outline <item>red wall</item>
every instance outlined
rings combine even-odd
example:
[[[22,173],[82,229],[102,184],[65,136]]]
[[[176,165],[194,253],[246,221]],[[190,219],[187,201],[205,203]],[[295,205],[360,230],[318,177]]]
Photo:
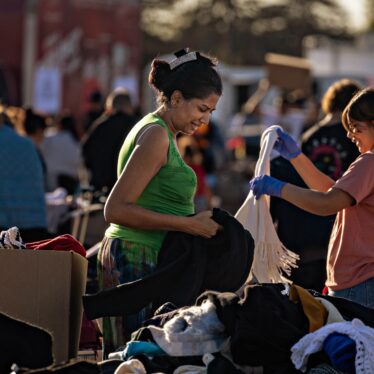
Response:
[[[72,54],[53,63],[61,69],[63,80],[63,107],[71,110],[75,113],[81,113],[88,108],[87,99],[90,92],[96,88],[100,89],[105,96],[112,88],[112,81],[115,76],[126,74],[130,72],[139,76],[141,45],[141,36],[139,28],[140,14],[140,1],[102,0],[39,0],[38,12],[39,38],[38,61],[42,61],[53,50],[61,50],[61,46],[69,37],[74,29],[82,33],[79,42],[79,48],[76,44]],[[112,59],[113,49],[117,42],[127,49],[127,63],[121,65],[120,71],[113,64]],[[75,68],[70,70],[68,66],[72,61]],[[106,69],[99,68],[100,62],[106,65]],[[95,73],[90,72],[90,66],[94,67]]]
[[[111,90],[113,78],[131,73],[140,78],[141,35],[139,30],[140,14],[140,0],[39,0],[36,5],[37,23],[37,58],[36,65],[49,61],[49,65],[59,69],[62,79],[62,108],[67,108],[80,115],[87,107],[87,96],[95,87],[100,88],[105,96]],[[24,24],[27,0],[0,0],[0,33],[1,37],[0,50],[0,97],[4,91],[4,83],[7,87],[7,95],[11,104],[21,104],[22,63]],[[114,47],[118,43],[125,49],[127,58],[118,66],[114,66],[112,58]],[[74,30],[78,35],[75,43],[67,42],[72,40],[72,34]],[[57,53],[58,58],[50,58]]]
[[[20,98],[21,71],[22,61],[22,45],[23,23],[23,12],[24,0],[0,0],[0,33],[1,37],[0,48],[0,67],[1,71],[0,88],[0,96],[6,96],[1,98],[3,101],[13,104],[20,104]]]

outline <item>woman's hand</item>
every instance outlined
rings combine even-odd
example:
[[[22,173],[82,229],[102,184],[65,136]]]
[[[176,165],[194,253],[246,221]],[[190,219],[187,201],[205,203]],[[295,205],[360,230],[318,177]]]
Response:
[[[274,145],[274,149],[279,152],[282,157],[288,160],[290,160],[300,155],[301,151],[300,149],[292,137],[283,131],[283,130],[279,128],[276,130],[278,137],[278,138]]]
[[[210,238],[216,235],[217,231],[222,227],[212,219],[212,211],[204,211],[199,213],[194,216],[188,217],[190,221],[190,225],[186,228],[185,232],[193,235],[200,236],[206,238]]]

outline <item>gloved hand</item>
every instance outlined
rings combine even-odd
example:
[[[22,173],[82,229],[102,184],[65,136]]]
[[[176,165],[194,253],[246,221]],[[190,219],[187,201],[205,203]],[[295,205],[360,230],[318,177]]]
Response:
[[[323,344],[323,349],[326,353],[329,358],[332,365],[335,368],[346,373],[352,374],[355,373],[355,367],[356,345],[355,341],[348,336],[340,333],[335,332],[328,335]]]
[[[300,148],[298,146],[292,137],[279,128],[277,128],[276,133],[277,131],[278,138],[274,145],[274,149],[279,152],[282,157],[288,160],[290,160],[293,158],[297,157],[301,152]]]
[[[274,178],[267,175],[261,175],[261,176],[253,178],[249,183],[250,190],[252,190],[254,195],[255,195],[256,199],[259,199],[261,195],[265,194],[272,196],[280,197],[282,188],[286,183]]]

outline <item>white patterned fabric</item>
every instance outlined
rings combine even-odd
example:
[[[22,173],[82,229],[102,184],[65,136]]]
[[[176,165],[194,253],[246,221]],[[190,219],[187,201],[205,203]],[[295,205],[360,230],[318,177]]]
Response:
[[[289,276],[291,272],[291,268],[297,267],[296,262],[299,258],[299,256],[286,248],[281,242],[277,234],[269,209],[269,196],[263,195],[257,201],[251,190],[243,204],[236,213],[235,217],[251,234],[255,243],[254,257],[251,271],[256,278],[261,283],[283,283],[290,282],[283,274],[283,272]],[[279,126],[271,126],[263,132],[261,139],[261,148],[259,158],[256,165],[255,172],[255,177],[266,174],[270,175],[270,155],[278,136],[276,131]]]
[[[21,237],[18,227],[15,226],[5,231],[1,231],[0,236],[0,249],[25,249],[26,247]]]
[[[355,364],[356,374],[374,374],[374,329],[363,324],[361,320],[357,319],[351,321],[332,323],[321,328],[312,333],[306,335],[290,349],[292,353],[291,359],[295,367],[305,373],[308,359],[311,354],[312,354],[322,350],[325,339],[331,334],[335,332],[347,335],[356,342],[356,351]]]
[[[170,356],[188,356],[203,355],[206,353],[213,353],[221,350],[228,338],[224,332],[225,328],[218,318],[214,304],[210,301],[206,300],[199,306],[194,306],[184,309],[161,328],[153,326],[148,326],[156,343]]]
[[[118,366],[114,373],[115,374],[147,374],[146,370],[142,362],[137,359],[131,359],[129,360],[124,362]]]

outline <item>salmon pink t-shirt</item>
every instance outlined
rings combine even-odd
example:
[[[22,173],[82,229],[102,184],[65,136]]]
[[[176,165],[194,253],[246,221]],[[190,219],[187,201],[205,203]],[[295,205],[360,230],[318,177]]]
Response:
[[[327,279],[326,286],[333,290],[339,290],[349,288],[357,285],[368,279],[374,277],[374,152],[370,151],[360,155],[353,163],[333,187],[345,191],[355,199],[355,205],[338,212],[331,235],[328,249],[327,268]]]

